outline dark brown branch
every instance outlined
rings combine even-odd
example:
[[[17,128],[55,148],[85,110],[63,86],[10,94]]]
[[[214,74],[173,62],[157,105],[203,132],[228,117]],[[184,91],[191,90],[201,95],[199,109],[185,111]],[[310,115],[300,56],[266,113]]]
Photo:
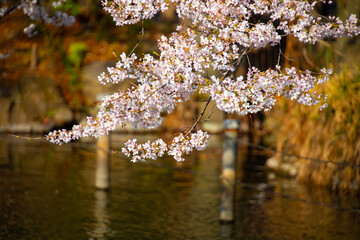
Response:
[[[144,24],[142,20],[142,24],[141,37],[140,41],[139,41],[128,55],[128,57],[130,57],[137,47],[138,47],[141,42],[142,44],[142,42],[144,38]]]
[[[185,139],[193,130],[194,130],[198,123],[201,123],[201,119],[205,113],[206,110],[211,100],[211,95],[208,99],[206,104],[202,111],[198,116],[195,123],[192,126],[187,132],[184,136]],[[207,120],[209,118],[208,116]]]
[[[14,5],[9,7],[1,17],[0,15],[0,20],[11,13],[12,12],[18,8],[18,6],[20,6],[23,2],[24,1],[20,1]]]

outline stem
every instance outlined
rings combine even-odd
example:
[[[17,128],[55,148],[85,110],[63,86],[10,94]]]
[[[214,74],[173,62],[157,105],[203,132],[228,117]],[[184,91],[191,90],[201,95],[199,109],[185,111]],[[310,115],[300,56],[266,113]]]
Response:
[[[0,16],[0,20],[6,16],[7,15],[14,11],[19,6],[23,3],[23,1],[19,1],[19,2],[12,6],[8,8],[4,14],[2,15],[4,16]]]
[[[211,100],[211,95],[208,99],[206,104],[202,111],[198,116],[195,123],[193,125],[187,132],[184,136],[185,139],[193,130],[194,130],[198,123],[202,122],[200,121],[204,114]]]
[[[142,20],[142,24],[141,37],[140,41],[139,41],[128,55],[129,58],[133,53],[135,50],[143,40],[144,38],[144,23]]]

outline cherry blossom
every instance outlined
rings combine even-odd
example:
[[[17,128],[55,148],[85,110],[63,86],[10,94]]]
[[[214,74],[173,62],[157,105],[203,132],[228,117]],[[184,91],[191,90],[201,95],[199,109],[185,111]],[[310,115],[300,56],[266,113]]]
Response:
[[[75,21],[75,17],[67,14],[67,13],[56,10],[51,13],[48,9],[41,5],[40,6],[40,1],[36,0],[28,0],[14,1],[0,0],[2,4],[0,11],[0,19],[16,9],[22,10],[24,14],[28,16],[33,22],[28,26],[24,29],[24,33],[31,37],[37,34],[35,30],[35,26],[34,21],[41,21],[47,24],[58,26],[68,26],[72,25]],[[50,1],[53,8],[58,8],[67,1],[65,0],[59,0],[55,1]]]
[[[154,17],[158,12],[165,11],[170,4],[175,4],[178,17],[182,19],[189,19],[191,24],[182,24],[168,37],[163,36],[158,40],[159,54],[145,54],[140,58],[133,54],[121,53],[115,67],[108,68],[108,72],[100,74],[99,81],[103,84],[116,84],[122,81],[130,80],[137,81],[131,88],[116,92],[104,98],[97,116],[88,118],[84,125],[75,125],[71,131],[60,130],[49,133],[46,139],[59,144],[87,136],[97,137],[107,134],[118,126],[129,124],[146,128],[156,128],[162,124],[164,114],[170,114],[178,104],[187,101],[196,92],[207,94],[221,111],[242,115],[270,110],[280,96],[293,100],[308,106],[319,105],[320,109],[326,107],[326,97],[313,92],[314,87],[327,81],[332,73],[332,69],[323,69],[318,73],[313,73],[308,70],[297,69],[293,67],[283,69],[280,65],[262,72],[251,65],[245,76],[237,76],[236,71],[249,52],[268,46],[278,46],[282,38],[288,35],[292,35],[302,42],[313,44],[321,39],[357,36],[360,31],[356,16],[352,15],[344,22],[338,18],[329,16],[322,18],[314,14],[314,8],[318,1],[275,0],[271,1],[257,0],[206,0],[154,0],[150,1],[140,0],[103,0],[102,4],[105,11],[111,15],[118,26],[132,24]],[[133,162],[160,157],[166,153],[179,161],[184,161],[184,156],[194,149],[203,151],[210,135],[200,130],[194,132],[195,126],[201,121],[202,113],[188,132],[176,135],[168,144],[160,139],[153,142],[139,143],[134,139],[127,142],[122,150],[125,155],[131,157]]]
[[[159,157],[162,157],[166,152],[170,155],[174,157],[175,160],[180,161],[184,161],[183,154],[189,154],[194,148],[201,151],[205,149],[209,136],[206,132],[200,130],[195,133],[193,133],[186,135],[181,134],[173,139],[170,144],[166,144],[161,138],[153,142],[148,141],[143,144],[138,144],[137,139],[133,139],[129,140],[125,143],[125,147],[122,148],[122,152],[128,157],[133,156],[131,161],[135,162],[140,161],[144,161],[147,159],[151,159],[155,160]]]

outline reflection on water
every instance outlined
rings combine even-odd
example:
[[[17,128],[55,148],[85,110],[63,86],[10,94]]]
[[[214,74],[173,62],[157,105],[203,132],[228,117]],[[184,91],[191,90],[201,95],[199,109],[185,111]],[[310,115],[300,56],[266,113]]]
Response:
[[[231,225],[220,225],[218,219],[219,211],[221,139],[212,138],[211,147],[204,151],[189,156],[185,162],[175,163],[172,159],[164,158],[150,164],[140,163],[131,163],[120,155],[112,155],[111,192],[98,191],[93,188],[95,171],[94,170],[95,161],[94,146],[75,143],[59,147],[45,142],[25,140],[0,136],[0,239],[153,239],[219,239],[223,240],[246,239],[359,239],[360,231],[360,213],[349,209],[359,208],[359,199],[331,194],[323,189],[298,185],[290,180],[279,179],[267,180],[262,166],[263,158],[258,155],[251,156],[246,148],[242,147],[238,172],[240,184],[236,185],[236,200],[235,223]],[[113,146],[119,146],[124,136],[114,136]]]
[[[94,216],[96,222],[94,225],[94,229],[89,235],[93,237],[91,238],[102,240],[100,239],[105,239],[108,237],[105,237],[111,233],[113,232],[109,226],[110,222],[109,220],[109,216],[107,212],[108,198],[108,191],[96,190],[95,193],[95,197]]]

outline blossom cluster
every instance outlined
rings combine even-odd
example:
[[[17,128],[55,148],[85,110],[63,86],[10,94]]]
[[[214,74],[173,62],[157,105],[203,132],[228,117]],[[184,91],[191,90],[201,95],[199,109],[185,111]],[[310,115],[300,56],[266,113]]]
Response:
[[[137,143],[137,139],[130,139],[132,140],[128,140],[125,144],[125,147],[122,148],[122,152],[128,157],[132,156],[132,162],[143,161],[147,159],[152,159],[156,161],[157,157],[162,157],[167,150],[167,144],[161,139],[159,139],[153,142],[147,141],[147,142],[143,144],[139,144]]]
[[[110,132],[120,125],[130,124],[147,128],[155,128],[161,125],[163,115],[171,113],[179,103],[186,101],[196,92],[208,93],[222,111],[243,115],[270,110],[280,95],[306,105],[319,105],[323,109],[326,105],[326,96],[319,95],[312,90],[316,85],[328,81],[332,69],[323,69],[318,73],[292,68],[283,69],[279,66],[262,72],[251,65],[246,76],[236,76],[236,71],[248,52],[270,45],[279,45],[282,37],[292,35],[304,42],[313,43],[328,37],[357,36],[360,32],[356,16],[352,15],[344,22],[334,17],[328,17],[326,22],[313,14],[316,1],[290,0],[275,0],[271,1],[257,0],[206,0],[154,0],[150,1],[138,0],[102,0],[104,10],[112,15],[117,25],[133,24],[143,19],[152,18],[157,12],[166,10],[169,4],[175,4],[178,17],[191,19],[192,25],[179,25],[177,30],[168,37],[162,36],[158,43],[159,54],[146,54],[139,58],[134,54],[128,55],[122,52],[115,67],[108,68],[108,73],[102,73],[98,80],[103,84],[115,84],[128,79],[138,81],[126,90],[120,90],[104,98],[97,116],[93,118],[89,117],[84,125],[75,125],[71,131],[60,130],[52,132],[47,135],[48,140],[59,144],[87,136],[97,137]],[[169,143],[160,140],[139,145],[136,140],[129,140],[122,149],[126,156],[133,155],[133,162],[160,157],[166,152],[177,160],[182,161],[184,155],[194,149],[201,150],[207,145],[208,134],[202,131],[180,134]]]
[[[105,11],[109,13],[113,18],[116,23],[116,25],[120,26],[128,24],[133,24],[143,19],[149,19],[153,17],[160,11],[164,11],[168,9],[168,5],[173,2],[174,3],[179,1],[177,0],[133,0],[112,0],[110,1],[106,0],[102,0],[102,4]]]
[[[276,0],[272,1],[256,0],[251,1],[247,0],[230,0],[226,1],[214,0],[186,0],[182,1],[176,0],[154,0],[150,1],[136,0],[112,0],[114,1],[103,0],[102,3],[105,11],[110,13],[117,25],[133,24],[143,19],[148,19],[153,17],[157,12],[166,10],[169,4],[174,3],[178,4],[176,10],[180,18],[187,18],[192,20],[192,24],[207,35],[217,35],[222,41],[227,42],[237,43],[245,47],[253,47],[258,48],[266,46],[269,42],[272,46],[278,44],[282,36],[287,35],[293,35],[303,42],[314,43],[322,39],[330,37],[353,36],[359,34],[359,28],[357,25],[357,19],[355,15],[351,15],[345,23],[338,18],[330,16],[325,23],[320,17],[314,15],[314,9],[318,1],[289,0]],[[269,20],[265,22],[260,22],[254,23],[254,17],[259,16],[265,16]]]
[[[317,76],[313,76],[309,70],[301,71],[295,68],[286,68],[284,74],[281,70],[281,66],[277,66],[276,70],[270,69],[264,72],[259,71],[257,68],[253,67],[249,69],[246,80],[241,75],[234,80],[229,77],[222,79],[212,75],[212,83],[202,89],[201,92],[210,94],[215,101],[220,110],[230,113],[236,113],[242,115],[250,113],[255,113],[263,110],[267,111],[271,109],[275,103],[278,96],[283,96],[289,99],[294,100],[304,105],[316,105],[320,103],[321,95],[316,95],[316,92],[310,93],[314,86],[320,83],[324,83],[328,80],[332,70],[323,69],[321,74]],[[324,107],[324,103],[320,108]]]
[[[17,9],[21,10],[33,21],[43,21],[44,23],[56,26],[68,26],[72,25],[75,21],[75,17],[67,14],[67,13],[60,11],[55,11],[51,14],[45,7],[40,5],[40,1],[36,0],[26,0],[18,1],[21,3],[13,3],[12,1],[8,1],[2,0],[4,4],[0,9],[0,18],[2,17],[15,6],[17,6]],[[24,29],[24,33],[31,37],[37,33],[35,30],[35,24],[32,22],[29,26]],[[62,6],[67,0],[58,0],[56,1],[52,1],[52,7],[55,8]]]
[[[161,157],[167,152],[169,156],[173,156],[175,160],[180,161],[184,161],[183,154],[189,154],[193,149],[200,150],[198,151],[204,150],[207,144],[209,136],[206,132],[200,130],[196,132],[186,135],[181,134],[173,139],[170,144],[166,144],[161,138],[153,142],[147,141],[146,143],[142,144],[137,143],[137,139],[132,139],[127,141],[121,151],[128,157],[132,156],[132,162],[144,161],[147,159],[151,159],[155,160],[159,157]]]

